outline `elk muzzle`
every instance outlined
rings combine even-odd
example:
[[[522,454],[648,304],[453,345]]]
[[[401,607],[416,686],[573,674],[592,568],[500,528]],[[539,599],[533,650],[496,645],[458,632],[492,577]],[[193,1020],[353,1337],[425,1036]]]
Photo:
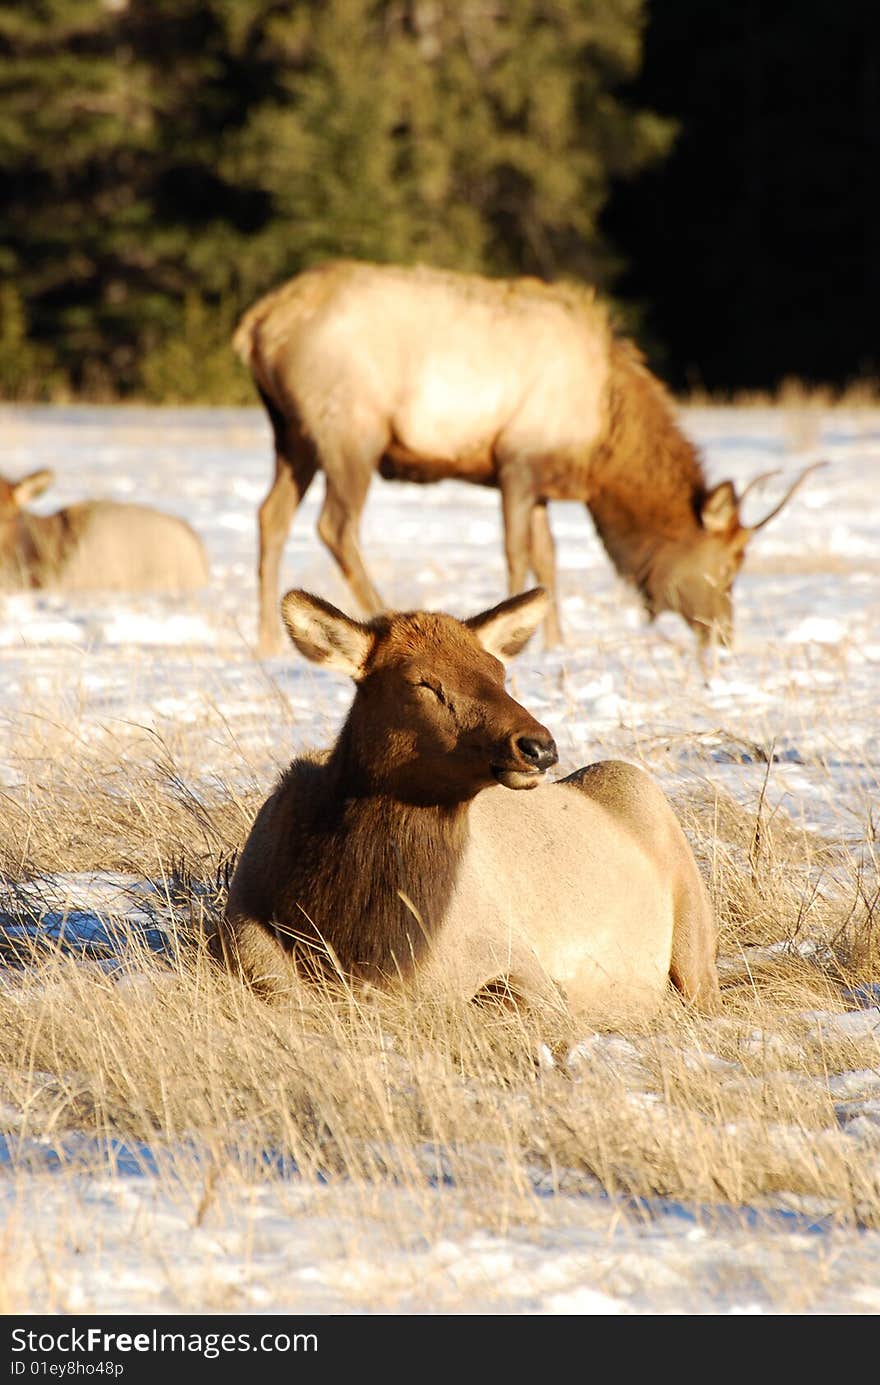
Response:
[[[511,737],[509,760],[493,763],[491,767],[494,778],[503,786],[513,789],[527,789],[535,787],[541,780],[546,770],[558,762],[557,748],[554,740],[547,730],[537,724],[529,733]]]

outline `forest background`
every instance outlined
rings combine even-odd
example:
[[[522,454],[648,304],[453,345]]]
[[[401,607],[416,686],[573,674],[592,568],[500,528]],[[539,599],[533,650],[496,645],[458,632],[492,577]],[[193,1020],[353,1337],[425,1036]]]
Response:
[[[812,386],[876,389],[879,370],[880,8],[871,0],[741,0],[733,6],[689,0],[62,0],[0,5],[0,397],[13,400],[140,400],[234,404],[254,402],[253,387],[228,344],[235,319],[259,294],[313,262],[339,255],[594,283],[612,302],[620,328],[637,336],[655,369],[676,389],[717,394],[778,389],[791,378]]]

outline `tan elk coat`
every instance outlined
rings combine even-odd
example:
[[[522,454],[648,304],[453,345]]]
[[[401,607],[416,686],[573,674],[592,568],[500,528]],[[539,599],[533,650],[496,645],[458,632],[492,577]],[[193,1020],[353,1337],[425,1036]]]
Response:
[[[147,506],[94,499],[79,502],[44,516],[30,511],[25,507],[52,483],[53,473],[43,469],[12,483],[0,476],[0,591],[50,588],[63,591],[112,590],[181,592],[203,586],[209,581],[209,568],[204,546],[195,531],[181,518]]]
[[[582,500],[617,571],[637,589],[651,618],[666,609],[680,613],[702,644],[731,642],[731,589],[751,535],[778,512],[794,489],[755,527],[740,522],[740,502],[730,481],[708,486],[696,449],[677,423],[671,400],[630,342],[614,337],[604,309],[588,289],[527,278],[499,280],[428,269],[339,261],[308,270],[260,299],[243,317],[234,337],[235,347],[249,367],[273,425],[276,477],[260,511],[260,645],[267,652],[278,647],[277,595],[281,553],[295,509],[320,467],[327,483],[318,529],[365,613],[383,609],[359,551],[359,520],[373,475],[422,482],[453,478],[500,489],[510,590],[521,591],[531,570],[551,595],[544,627],[550,643],[560,636],[555,597],[555,555],[546,506],[554,500]]]
[[[258,990],[274,995],[290,988],[293,971],[337,970],[356,981],[448,991],[467,999],[499,986],[522,998],[554,1003],[592,1022],[622,1023],[658,1008],[671,982],[688,1000],[711,1007],[717,999],[716,932],[712,909],[689,844],[664,794],[646,773],[622,761],[599,762],[548,786],[541,782],[558,755],[551,734],[505,691],[502,659],[519,651],[545,613],[546,598],[540,588],[462,623],[445,614],[399,613],[359,623],[305,592],[289,592],[282,603],[287,631],[305,657],[351,674],[357,685],[353,706],[328,755],[296,759],[260,809],[233,874],[225,916],[211,940],[212,952]]]

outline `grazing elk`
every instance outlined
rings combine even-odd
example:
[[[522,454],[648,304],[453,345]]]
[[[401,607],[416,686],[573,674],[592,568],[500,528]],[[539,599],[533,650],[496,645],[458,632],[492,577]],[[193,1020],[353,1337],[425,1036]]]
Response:
[[[52,588],[64,591],[91,589],[178,592],[205,585],[210,577],[203,542],[184,520],[145,506],[101,500],[85,500],[44,516],[30,512],[24,507],[47,489],[55,478],[50,470],[39,470],[14,483],[0,477],[0,591]]]
[[[359,623],[315,596],[294,589],[281,602],[289,637],[306,658],[352,676],[357,686],[350,712],[329,754],[295,759],[258,813],[233,873],[224,917],[209,940],[212,954],[257,990],[271,996],[290,987],[295,972],[337,971],[357,982],[445,991],[469,999],[485,991],[506,990],[528,1002],[543,999],[575,1015],[617,1024],[657,1008],[671,981],[687,1000],[713,1008],[718,992],[715,919],[694,857],[668,800],[648,774],[623,761],[598,762],[548,786],[541,781],[558,756],[550,732],[506,693],[503,660],[519,652],[546,613],[546,595],[539,587],[463,622],[436,612],[387,613]]]
[[[613,337],[605,313],[590,290],[531,279],[496,280],[442,271],[339,261],[307,271],[262,298],[241,318],[233,345],[251,370],[274,431],[275,478],[259,514],[260,650],[269,654],[280,646],[277,604],[280,557],[295,510],[320,466],[327,485],[318,530],[366,614],[383,609],[360,556],[357,528],[372,476],[423,482],[451,478],[500,488],[510,593],[523,590],[530,570],[551,595],[544,631],[549,645],[560,638],[555,595],[555,555],[546,506],[551,500],[583,500],[617,572],[636,587],[651,619],[667,608],[683,616],[702,646],[731,642],[731,588],[751,536],[781,510],[807,472],[798,477],[781,502],[755,526],[741,523],[739,499],[730,480],[708,487],[696,450],[677,424],[671,400],[631,343]]]

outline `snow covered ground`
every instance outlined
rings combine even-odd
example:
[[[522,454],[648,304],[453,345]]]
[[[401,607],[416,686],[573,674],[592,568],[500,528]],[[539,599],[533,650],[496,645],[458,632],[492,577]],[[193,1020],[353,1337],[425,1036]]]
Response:
[[[693,1212],[673,1204],[614,1208],[601,1196],[548,1199],[543,1225],[494,1234],[475,1228],[462,1205],[460,1235],[432,1240],[430,1210],[421,1209],[425,1231],[405,1252],[383,1234],[383,1213],[360,1217],[358,1198],[387,1199],[390,1225],[398,1192],[301,1186],[294,1180],[248,1185],[224,1228],[193,1227],[191,1214],[120,1150],[116,1173],[52,1183],[53,1152],[0,1145],[0,1208],[35,1312],[44,1265],[22,1228],[41,1227],[60,1301],[72,1312],[532,1313],[537,1314],[772,1313],[779,1302],[796,1303],[798,1280],[811,1284],[810,1312],[880,1312],[880,1232],[840,1230],[782,1208],[776,1218]],[[538,638],[511,669],[511,690],[556,734],[563,772],[608,755],[641,759],[672,792],[683,779],[701,776],[753,806],[764,782],[770,807],[828,836],[863,844],[880,807],[880,413],[837,410],[798,417],[782,409],[693,409],[682,418],[702,448],[709,478],[743,482],[776,467],[782,473],[748,498],[746,519],[758,519],[801,466],[827,458],[778,518],[759,534],[735,589],[737,645],[707,686],[698,672],[689,631],[671,614],[647,628],[631,593],[619,583],[581,505],[558,504],[550,515],[558,546],[565,647],[545,654]],[[26,594],[0,598],[0,729],[28,710],[58,716],[59,695],[86,735],[125,737],[127,727],[153,727],[161,737],[187,737],[206,775],[266,786],[299,748],[329,741],[350,698],[349,686],[295,656],[256,661],[256,511],[272,474],[269,430],[260,411],[0,407],[0,471],[10,478],[51,465],[58,482],[38,505],[45,511],[90,494],[149,503],[183,514],[205,539],[213,571],[211,589],[184,600]],[[362,551],[388,604],[472,614],[505,595],[498,494],[452,483],[423,488],[375,481],[364,518]],[[314,531],[323,486],[319,477],[296,518],[285,555],[281,590],[301,585],[352,611],[349,593]],[[858,1138],[874,1143],[880,1183],[880,1010],[869,995],[865,1009],[822,1022],[857,1026],[876,1043],[877,1063],[849,1084],[860,1097]],[[15,785],[19,771],[0,731],[0,784]],[[429,1197],[455,1200],[455,1188],[433,1187]],[[285,738],[277,734],[279,697],[286,707]]]

